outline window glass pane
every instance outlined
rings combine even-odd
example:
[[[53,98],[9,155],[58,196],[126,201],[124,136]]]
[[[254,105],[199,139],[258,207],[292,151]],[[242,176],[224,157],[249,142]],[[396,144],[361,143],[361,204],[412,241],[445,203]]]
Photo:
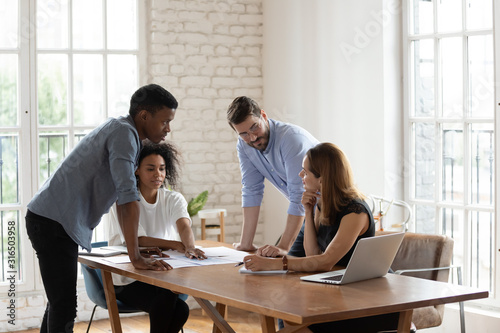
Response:
[[[130,50],[137,49],[137,5],[135,0],[107,0],[107,30],[108,34],[107,45],[108,49],[125,49]]]
[[[463,156],[464,150],[463,131],[462,124],[443,124],[442,131],[442,138],[443,142],[442,153],[443,154],[442,159],[442,201],[463,202],[464,198],[464,185],[463,181],[464,169],[464,163]]]
[[[39,134],[39,185],[43,184],[56,169],[68,152],[68,134],[64,132],[54,132],[44,131]]]
[[[20,240],[20,236],[19,211],[16,210],[12,211],[0,211],[0,231],[2,236],[0,249],[1,249],[2,268],[0,278],[0,282],[6,282],[11,275],[17,276],[17,280],[22,280],[22,273],[20,265],[21,248]]]
[[[96,125],[100,123],[103,118],[103,55],[74,55],[73,60],[73,76],[74,80],[73,91],[73,101],[74,125]]]
[[[77,49],[99,49],[103,48],[103,17],[102,8],[103,10],[102,0],[73,0],[72,4],[73,20],[72,24],[73,36],[73,47]]]
[[[413,127],[413,131],[415,170],[415,194],[415,198],[420,199],[434,200],[435,182],[435,170],[436,166],[435,155],[435,128],[433,123],[416,123]]]
[[[494,240],[495,231],[493,221],[493,213],[485,212],[471,212],[471,253],[470,264],[471,262],[470,273],[470,286],[492,291],[492,275],[491,270],[493,266]]]
[[[36,15],[37,21],[37,47],[41,49],[54,48],[68,48],[68,1],[66,0],[55,1],[51,0],[38,0],[37,3]]]
[[[414,116],[419,117],[426,117],[433,116],[435,107],[434,98],[434,44],[432,39],[429,39],[412,42],[413,54],[413,61],[412,66],[413,80],[412,80],[414,95],[413,100],[414,102],[413,109]]]
[[[454,251],[453,260],[453,264],[456,265],[463,266],[464,262],[464,254],[463,250],[467,243],[467,241],[464,237],[464,211],[460,209],[442,208],[440,212],[442,220],[442,229],[441,233],[453,238],[454,242],[453,253]]]
[[[14,54],[0,54],[0,123],[3,126],[18,126],[18,55]]]
[[[419,205],[415,207],[415,227],[417,233],[434,234],[436,233],[436,225],[435,208],[432,206],[423,205]]]
[[[18,166],[19,154],[19,146],[18,135],[13,133],[0,133],[0,204],[15,204],[19,203],[19,170]]]
[[[18,48],[18,17],[19,1],[11,0],[0,0],[0,18],[1,16],[0,25],[0,48]]]
[[[470,138],[471,164],[470,171],[471,169],[470,182],[471,191],[470,202],[472,204],[489,205],[494,205],[494,189],[493,185],[495,181],[494,172],[494,140],[495,140],[493,124],[473,124],[471,127]]]
[[[411,14],[410,12],[411,22],[410,31],[414,34],[424,34],[433,32],[433,11],[434,13],[433,5],[433,1],[425,0],[411,0],[410,5]]]
[[[127,115],[129,110],[130,98],[137,88],[137,57],[132,55],[108,55],[108,115],[111,117],[115,117]],[[125,67],[128,70],[124,70]]]
[[[68,60],[66,55],[60,55],[49,54],[38,56],[38,89],[37,93],[38,101],[38,121],[40,125],[60,125],[67,124],[67,105],[68,107],[67,94]]]
[[[469,97],[469,104],[471,117],[488,118],[493,119],[494,113],[494,74],[493,51],[493,38],[491,34],[486,36],[472,36],[468,38],[469,75],[470,79],[469,88],[470,88]]]
[[[437,2],[438,20],[438,32],[462,31],[462,1],[452,0],[441,0]]]
[[[462,37],[455,37],[453,38],[443,38],[440,42],[440,47],[441,55],[440,59],[441,71],[442,115],[447,118],[460,118],[464,116],[463,103],[463,54]]]
[[[493,6],[491,0],[467,0],[466,8],[467,22],[467,29],[473,30],[480,29],[492,29],[492,20]]]

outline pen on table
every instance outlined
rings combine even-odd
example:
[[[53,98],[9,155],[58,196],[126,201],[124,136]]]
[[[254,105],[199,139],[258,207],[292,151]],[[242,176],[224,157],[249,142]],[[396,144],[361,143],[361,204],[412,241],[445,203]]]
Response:
[[[238,267],[246,263],[242,261],[243,262],[240,262],[234,265],[236,266],[233,267]],[[251,260],[247,260],[246,262],[250,261]]]

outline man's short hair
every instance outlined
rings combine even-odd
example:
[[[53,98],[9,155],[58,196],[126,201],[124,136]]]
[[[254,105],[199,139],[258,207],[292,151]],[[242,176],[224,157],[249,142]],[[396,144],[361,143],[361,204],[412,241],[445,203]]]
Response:
[[[144,110],[148,111],[152,114],[156,113],[160,108],[166,107],[172,109],[177,109],[178,103],[174,96],[162,87],[156,84],[150,84],[141,87],[133,94],[130,101],[130,106],[129,113],[133,118],[137,115],[139,111]]]
[[[234,129],[233,125],[237,125],[245,121],[249,116],[253,116],[260,117],[261,113],[261,109],[257,103],[252,99],[248,97],[244,96],[239,97],[235,98],[228,108],[227,113],[227,120],[230,126]]]

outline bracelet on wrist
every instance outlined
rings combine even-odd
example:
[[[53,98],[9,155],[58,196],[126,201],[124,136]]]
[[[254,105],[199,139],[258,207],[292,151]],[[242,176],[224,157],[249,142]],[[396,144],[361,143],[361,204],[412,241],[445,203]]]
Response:
[[[285,254],[282,258],[283,268],[281,268],[285,271],[288,271],[288,260],[286,255]]]

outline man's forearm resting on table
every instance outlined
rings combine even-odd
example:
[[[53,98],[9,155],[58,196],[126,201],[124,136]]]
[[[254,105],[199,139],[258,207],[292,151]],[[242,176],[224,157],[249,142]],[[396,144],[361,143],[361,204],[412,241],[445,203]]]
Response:
[[[118,220],[124,236],[127,249],[132,264],[137,261],[141,259],[141,255],[139,249],[138,231],[139,217],[140,212],[139,203],[135,201],[127,203],[121,205],[117,205],[117,210]]]

